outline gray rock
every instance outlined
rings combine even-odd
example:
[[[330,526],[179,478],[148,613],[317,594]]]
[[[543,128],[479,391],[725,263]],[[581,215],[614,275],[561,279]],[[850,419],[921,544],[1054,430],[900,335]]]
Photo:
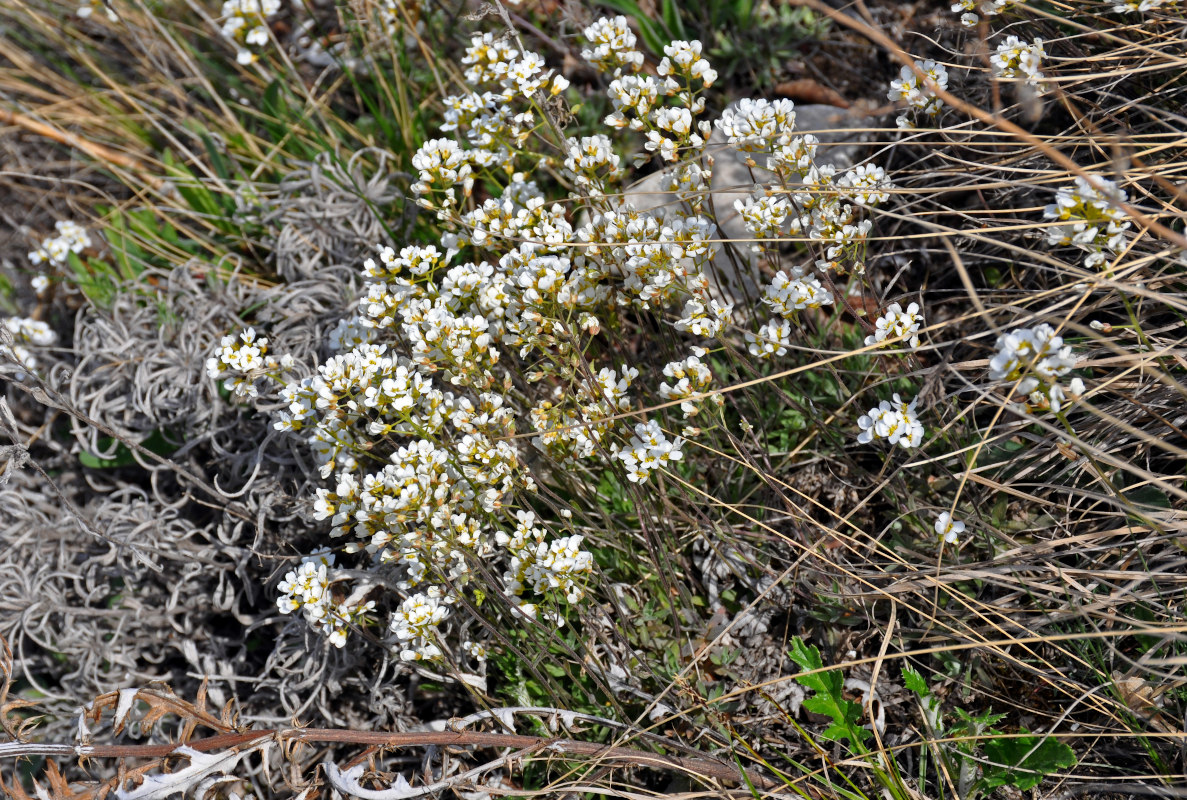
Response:
[[[709,205],[715,214],[722,246],[712,262],[713,274],[711,278],[723,300],[734,302],[758,296],[760,283],[755,254],[748,244],[753,241],[733,203],[751,195],[756,185],[773,182],[773,174],[765,170],[747,167],[738,156],[738,151],[729,145],[724,134],[715,127],[704,152],[713,158],[713,173],[710,185]],[[820,142],[816,157],[817,165],[832,164],[839,170],[850,168],[858,158],[863,136],[858,130],[869,126],[869,119],[863,115],[832,106],[819,104],[796,105],[796,133],[814,135]],[[643,178],[624,192],[624,200],[640,210],[651,210],[680,203],[671,193],[663,191],[662,183],[675,167],[670,167]]]

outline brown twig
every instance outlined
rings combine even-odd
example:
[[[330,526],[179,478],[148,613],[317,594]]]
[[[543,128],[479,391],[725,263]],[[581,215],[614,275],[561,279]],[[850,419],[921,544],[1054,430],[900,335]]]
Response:
[[[634,749],[561,738],[549,738],[513,734],[461,731],[431,731],[396,733],[316,728],[290,728],[271,730],[251,730],[218,734],[180,744],[106,745],[80,745],[13,742],[0,744],[0,758],[36,756],[77,756],[81,758],[165,758],[183,746],[199,752],[211,752],[257,744],[269,738],[280,744],[295,743],[352,744],[391,748],[432,746],[483,747],[528,749],[548,754],[583,756],[638,766],[682,771],[717,780],[741,783],[748,779],[754,786],[765,789],[778,788],[779,783],[747,769],[744,776],[738,767],[715,759],[665,755]]]
[[[11,125],[22,128],[34,134],[79,150],[95,160],[103,162],[135,172],[144,179],[154,188],[159,188],[162,184],[162,180],[151,174],[147,167],[135,159],[72,133],[62,130],[21,113],[0,108],[0,124]]]

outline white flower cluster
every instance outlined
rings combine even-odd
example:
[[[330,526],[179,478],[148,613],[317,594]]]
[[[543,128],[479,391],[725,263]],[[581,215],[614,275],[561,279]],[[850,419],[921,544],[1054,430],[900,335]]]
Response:
[[[401,659],[405,661],[434,660],[441,657],[442,651],[438,643],[440,635],[437,627],[450,616],[450,605],[441,596],[431,593],[418,593],[406,599],[391,617],[390,628],[400,644]]]
[[[996,16],[1004,12],[1013,4],[1013,0],[959,0],[951,6],[952,13],[961,13],[961,23],[967,27],[973,27],[977,25],[982,15],[986,17]]]
[[[822,256],[815,265],[819,270],[863,271],[864,242],[872,228],[872,221],[863,217],[862,210],[887,202],[894,187],[882,167],[862,163],[838,177],[833,164],[815,165],[816,138],[794,134],[795,113],[792,101],[745,98],[726,110],[716,124],[746,166],[764,168],[774,173],[780,185],[774,188],[756,185],[751,197],[736,201],[735,207],[747,228],[758,240],[751,248],[762,251],[762,240],[779,238],[786,233],[808,236],[822,251]]]
[[[861,431],[858,437],[858,443],[868,443],[876,439],[886,439],[891,445],[898,444],[907,450],[921,445],[925,430],[916,413],[917,399],[913,399],[908,403],[903,401],[896,392],[891,401],[881,401],[879,406],[871,409],[857,420]]]
[[[626,17],[620,15],[612,18],[601,18],[583,30],[583,34],[590,47],[582,51],[581,56],[602,73],[610,73],[617,77],[625,70],[632,72],[638,71],[643,65],[643,54],[635,49],[636,36],[630,29]]]
[[[707,354],[703,348],[693,347],[693,354],[681,361],[676,361],[666,364],[663,370],[664,376],[674,382],[663,381],[659,387],[660,396],[666,400],[681,400],[680,408],[686,419],[697,415],[702,409],[702,405],[706,400],[719,408],[725,403],[719,393],[706,398],[692,399],[697,395],[706,393],[712,389],[713,374],[707,365],[700,360]]]
[[[785,318],[770,320],[759,328],[758,333],[746,332],[744,337],[749,352],[756,357],[763,359],[768,359],[785,354],[790,346],[791,328],[789,321]]]
[[[995,381],[1017,382],[1016,391],[1028,397],[1028,406],[1032,409],[1048,409],[1057,413],[1070,400],[1078,399],[1085,391],[1083,380],[1074,376],[1065,389],[1059,381],[1074,368],[1076,362],[1070,345],[1066,345],[1050,325],[1042,324],[1033,328],[1020,328],[999,337],[996,343],[996,353],[989,363],[989,379]]]
[[[904,103],[907,107],[905,112],[896,118],[897,127],[905,129],[916,128],[920,116],[934,120],[941,112],[944,104],[927,82],[920,79],[916,73],[916,69],[928,78],[941,90],[948,90],[948,73],[944,65],[932,60],[915,61],[914,70],[906,66],[901,67],[900,77],[891,81],[888,96],[889,100]]]
[[[635,427],[635,434],[625,448],[614,445],[611,450],[626,465],[628,479],[633,482],[640,483],[647,481],[655,469],[661,468],[669,463],[681,460],[683,456],[681,448],[685,441],[680,436],[670,442],[663,431],[654,419],[644,423],[638,423]]]
[[[823,249],[823,258],[817,260],[816,267],[823,272],[830,270],[843,274],[851,269],[859,273],[864,272],[864,244],[872,228],[872,220],[863,217],[860,208],[874,206],[888,199],[893,186],[880,167],[864,165],[854,168],[837,180],[833,165],[825,164],[811,169],[803,178],[804,190],[794,195],[801,216],[792,219],[792,232],[805,234]]]
[[[619,156],[614,150],[610,139],[601,133],[594,136],[568,140],[568,155],[564,163],[567,174],[571,176],[577,184],[599,190],[608,182],[620,179],[623,173]]]
[[[30,348],[41,348],[53,346],[58,341],[55,332],[44,322],[29,318],[11,317],[3,320],[2,325],[14,340],[11,346],[0,344],[0,366],[5,359],[14,361],[23,369],[14,376],[18,380],[24,379],[26,371],[33,371],[39,363]]]
[[[747,229],[755,239],[777,239],[785,235],[786,223],[788,217],[793,211],[789,197],[785,194],[777,194],[765,191],[759,191],[752,197],[736,200],[734,206]],[[756,252],[761,252],[762,246],[756,242],[752,247]]]
[[[711,125],[705,121],[696,122],[694,118],[704,110],[704,98],[696,97],[699,91],[712,85],[718,75],[701,56],[702,44],[698,41],[676,41],[665,47],[665,57],[657,67],[658,79],[645,75],[623,74],[623,67],[633,73],[642,63],[616,56],[623,51],[606,49],[609,45],[595,36],[604,38],[607,30],[618,28],[615,20],[601,19],[585,31],[595,48],[586,52],[601,60],[593,61],[595,66],[615,64],[615,77],[607,91],[615,111],[603,120],[612,128],[628,128],[645,133],[645,152],[657,154],[666,161],[675,161],[683,156],[690,165],[696,152],[703,147],[711,132]],[[660,99],[677,98],[678,106],[665,105]],[[649,157],[645,155],[635,162],[639,165]],[[686,170],[700,170],[689,166]]]
[[[1073,245],[1087,252],[1084,265],[1095,270],[1105,262],[1108,253],[1117,254],[1125,248],[1125,231],[1131,226],[1125,214],[1115,203],[1127,201],[1127,194],[1112,182],[1093,174],[1088,179],[1076,176],[1074,188],[1059,189],[1055,202],[1044,209],[1044,218],[1056,221],[1047,231],[1048,243],[1052,245]]]
[[[311,626],[327,635],[330,643],[340,648],[345,645],[347,633],[352,626],[358,625],[375,606],[375,601],[363,601],[362,595],[366,593],[367,586],[348,597],[336,597],[332,589],[333,581],[329,572],[334,566],[336,557],[325,548],[304,558],[296,570],[289,571],[277,587],[282,594],[276,599],[279,610],[285,615],[301,609]]]
[[[37,265],[48,262],[53,265],[60,266],[66,264],[69,253],[78,253],[87,248],[92,246],[92,241],[86,229],[74,221],[60,220],[55,223],[57,236],[45,238],[38,248],[28,254],[28,259],[32,264]]]
[[[557,606],[580,601],[593,563],[579,536],[547,537],[543,526],[514,507],[518,495],[536,490],[513,436],[521,416],[538,432],[535,445],[560,458],[592,457],[603,437],[617,433],[612,417],[631,407],[629,392],[637,368],[588,370],[579,337],[601,330],[596,313],[612,297],[605,263],[582,249],[564,206],[546,203],[540,188],[514,167],[521,158],[538,167],[523,142],[538,130],[539,90],[561,91],[566,81],[545,68],[543,59],[488,34],[473,37],[465,57],[466,91],[448,99],[444,130],[458,137],[428,139],[413,156],[418,204],[434,210],[445,231],[440,245],[382,246],[361,270],[368,283],[354,318],[342,321],[330,336],[337,351],[314,374],[284,386],[275,427],[306,437],[330,486],[318,489],[314,517],[329,522],[331,537],[345,539],[343,550],[375,565],[390,564],[398,571],[394,585],[404,599],[391,618],[390,630],[402,660],[436,660],[449,651],[484,657],[485,645],[450,641],[451,609],[473,586],[473,565],[481,561],[506,564],[502,595],[511,598],[519,614],[558,621]],[[713,226],[679,216],[668,220],[637,217],[638,247],[621,257],[632,264],[629,295],[636,303],[650,286],[654,297],[708,261]],[[566,173],[593,198],[620,174],[617,157],[604,135],[568,142]],[[219,372],[255,368],[268,357],[254,336],[211,359]],[[549,401],[531,402],[500,365],[516,357]],[[495,195],[479,203],[467,200],[478,179]],[[586,233],[619,223],[600,218],[588,224]],[[463,246],[475,261],[453,263]],[[569,381],[580,371],[587,376],[574,388]]]
[[[796,312],[809,308],[816,309],[833,304],[834,300],[832,293],[814,276],[807,274],[802,267],[793,266],[789,275],[785,270],[778,271],[771,282],[764,290],[763,301],[775,311],[786,318],[794,318]]]
[[[1040,70],[1042,59],[1045,55],[1042,39],[1036,38],[1028,44],[1014,35],[1010,35],[997,46],[995,53],[991,54],[990,61],[998,78],[1007,79],[1022,79],[1028,84],[1040,89],[1044,76]]]
[[[924,321],[918,303],[911,302],[905,311],[898,302],[889,305],[885,313],[875,321],[875,333],[866,337],[864,343],[868,346],[878,344],[892,340],[905,338],[908,346],[912,348],[919,348],[921,341],[917,333]]]
[[[503,576],[504,584],[517,610],[529,618],[536,618],[539,610],[535,603],[525,602],[523,597],[528,588],[539,595],[557,591],[571,604],[578,603],[585,595],[583,583],[593,572],[593,556],[580,548],[584,537],[575,535],[549,541],[546,532],[535,525],[536,517],[532,511],[519,511],[516,515],[516,525],[512,533],[496,532],[496,541],[511,555],[509,567]],[[559,626],[563,625],[563,618],[553,613],[547,617]]]
[[[495,94],[497,99],[506,102],[518,95],[529,99],[538,91],[549,86],[552,95],[556,95],[568,87],[568,81],[550,69],[546,69],[544,60],[539,54],[528,51],[521,53],[506,41],[497,39],[490,32],[472,37],[470,46],[460,63],[467,66],[465,81],[476,90],[496,83],[501,90]]]
[[[278,359],[268,355],[268,339],[258,336],[254,328],[248,327],[237,336],[228,335],[223,337],[216,355],[209,358],[206,363],[207,376],[214,380],[222,379],[224,388],[238,398],[252,398],[258,396],[257,382],[281,368],[288,369],[293,366],[292,356],[285,355]]]
[[[222,37],[237,45],[237,62],[242,65],[252,64],[259,56],[249,48],[266,46],[270,36],[267,19],[280,11],[280,0],[225,0],[220,13]]]
[[[819,141],[812,135],[801,136],[794,133],[796,115],[792,101],[784,99],[774,100],[744,98],[726,110],[716,124],[726,136],[730,145],[738,151],[739,158],[748,166],[758,166],[779,173],[802,174],[809,170]],[[765,154],[766,158],[761,164],[753,157],[757,154]]]

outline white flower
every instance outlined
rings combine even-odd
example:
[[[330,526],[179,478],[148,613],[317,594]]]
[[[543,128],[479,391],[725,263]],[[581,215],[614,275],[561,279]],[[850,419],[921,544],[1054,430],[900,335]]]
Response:
[[[868,346],[903,337],[909,337],[905,343],[912,348],[918,348],[921,342],[917,332],[924,321],[918,303],[911,302],[905,312],[899,303],[893,303],[888,306],[885,314],[876,319],[874,334],[867,336],[864,343]]]
[[[28,318],[12,317],[3,320],[2,325],[13,336],[13,344],[11,348],[6,345],[0,345],[0,366],[4,366],[5,357],[15,362],[26,370],[31,371],[36,368],[38,361],[30,348],[43,348],[53,346],[57,341],[57,335],[45,322]],[[15,373],[16,380],[24,380],[27,376],[23,370]]]
[[[1174,0],[1123,0],[1114,5],[1113,9],[1115,13],[1144,12],[1155,10],[1163,6],[1168,2],[1174,2]]]
[[[237,62],[243,65],[251,64],[258,56],[246,45],[259,46],[266,45],[270,39],[266,20],[280,11],[280,0],[227,0],[223,3],[220,15],[222,36],[237,45]]]
[[[673,325],[677,330],[686,331],[703,338],[712,338],[717,336],[732,319],[733,303],[721,304],[715,299],[710,299],[707,304],[700,299],[695,297],[686,301],[683,311],[683,317]]]
[[[788,216],[793,210],[788,196],[783,194],[768,195],[764,192],[758,192],[754,197],[736,200],[733,205],[748,230],[756,239],[777,239],[785,234],[784,226]]]
[[[960,535],[966,530],[966,525],[963,521],[955,520],[949,511],[943,511],[937,518],[934,525],[937,534],[946,544],[956,544]]]
[[[747,153],[771,151],[777,147],[791,144],[795,119],[794,105],[790,100],[782,99],[773,102],[763,99],[752,99],[746,98],[738,101],[734,106],[725,110],[716,124],[727,137],[729,143],[739,150]]]
[[[707,60],[701,57],[702,43],[696,39],[690,42],[682,41],[675,41],[664,47],[665,57],[657,67],[657,74],[663,77],[678,73],[692,79],[701,79],[706,89],[717,80],[717,72],[712,70]]]
[[[119,21],[119,17],[110,4],[110,0],[83,0],[83,4],[78,9],[76,13],[79,17],[85,19],[91,17],[95,10],[102,10],[107,18],[111,22],[115,22]]]
[[[713,381],[713,376],[708,366],[701,362],[700,357],[694,353],[682,361],[676,361],[666,364],[662,373],[674,382],[662,381],[659,388],[660,396],[667,400],[682,400],[680,407],[686,419],[695,415],[701,410],[702,400],[685,399],[709,391]],[[720,407],[724,402],[720,395],[714,395],[707,400]],[[693,350],[705,353],[700,347]]]
[[[1071,347],[1063,344],[1062,337],[1055,334],[1054,328],[1047,324],[1042,324],[1034,328],[1022,328],[998,337],[996,344],[996,353],[989,363],[989,379],[995,381],[1020,381],[1018,391],[1027,395],[1040,385],[1050,384],[1071,370],[1075,364]]]
[[[1077,399],[1086,391],[1083,382],[1078,376],[1072,378],[1065,389],[1060,380],[1074,368],[1076,361],[1072,354],[1071,346],[1063,344],[1062,337],[1058,336],[1050,325],[1043,324],[1033,328],[1019,329],[999,337],[996,344],[997,351],[989,364],[989,379],[996,381],[1016,381],[1018,393],[1028,396],[1028,404],[1031,410],[1049,410],[1058,413],[1068,401]]]
[[[568,155],[564,163],[566,169],[580,185],[592,185],[599,180],[597,173],[603,168],[608,168],[605,173],[608,180],[616,177],[621,173],[619,155],[615,152],[610,139],[601,133],[594,136],[568,140]]]
[[[915,71],[904,65],[900,71],[900,77],[891,81],[887,99],[905,103],[911,112],[917,112],[929,116],[936,116],[943,107],[943,103],[926,83],[918,78]],[[915,61],[914,66],[934,82],[939,89],[946,90],[948,85],[948,74],[945,65],[931,60]],[[901,123],[899,127],[907,127]]]
[[[436,627],[450,615],[450,609],[440,597],[422,592],[407,598],[391,617],[390,628],[401,644],[400,656],[403,661],[434,660],[441,657],[441,650],[433,641],[441,635]]]

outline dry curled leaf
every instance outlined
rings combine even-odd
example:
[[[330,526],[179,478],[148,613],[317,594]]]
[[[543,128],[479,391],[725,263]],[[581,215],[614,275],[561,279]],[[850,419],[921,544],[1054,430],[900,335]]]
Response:
[[[781,83],[775,86],[775,93],[797,102],[829,105],[845,109],[852,105],[836,91],[810,78],[803,78]]]

